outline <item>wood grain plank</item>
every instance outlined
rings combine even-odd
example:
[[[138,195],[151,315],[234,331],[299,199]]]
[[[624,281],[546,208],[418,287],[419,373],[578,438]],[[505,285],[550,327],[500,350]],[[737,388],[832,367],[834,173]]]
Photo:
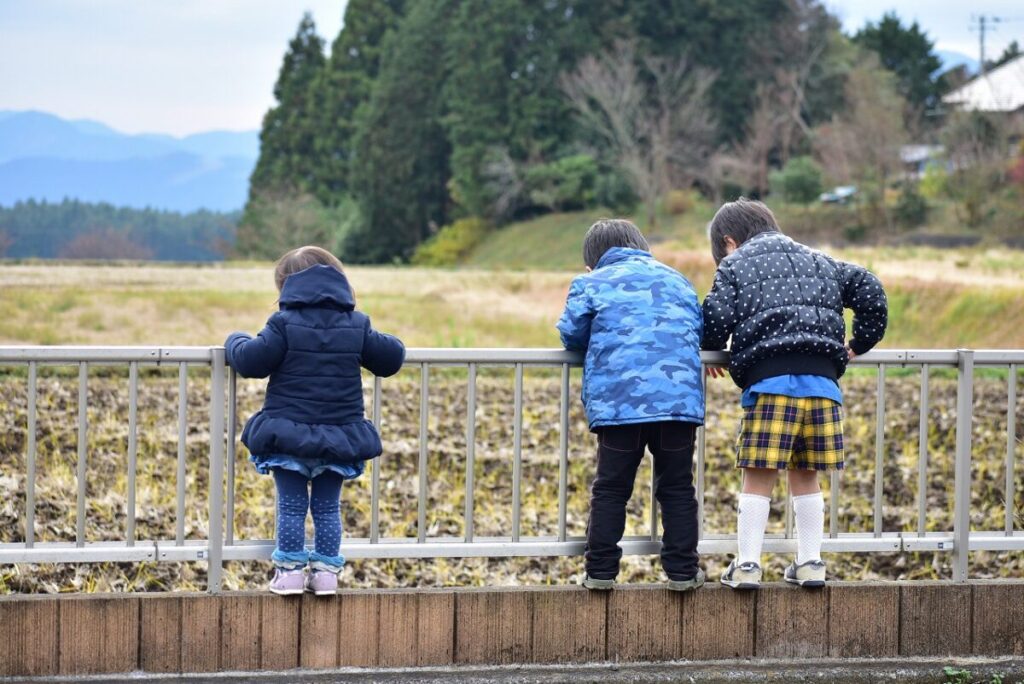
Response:
[[[973,597],[972,619],[973,625],[973,655],[1024,655],[1024,583],[980,582],[972,585]]]
[[[933,582],[903,583],[900,588],[900,656],[967,655],[971,650],[971,589],[970,585]]]
[[[255,671],[261,668],[261,601],[258,595],[223,595],[221,609],[221,669],[229,671]]]
[[[146,672],[181,672],[181,619],[182,613],[180,597],[172,594],[164,595],[149,595],[140,598],[140,669]]]
[[[535,591],[532,630],[533,661],[540,663],[578,663],[602,661],[606,659],[606,624],[609,592],[590,591],[574,587],[560,587],[552,589]]]
[[[3,628],[6,645],[0,651],[0,676],[45,676],[57,674],[59,666],[58,657],[58,616],[60,599],[55,597],[37,598],[19,598],[0,599],[0,624]]]
[[[301,599],[301,628],[299,665],[303,668],[328,668],[337,667],[339,663],[339,618],[340,598],[336,596],[317,596],[306,593]]]
[[[139,601],[131,596],[97,597],[82,596],[73,598],[67,597],[61,599],[59,632],[60,636],[59,670],[61,674],[110,673],[128,672],[138,668],[139,642]]]
[[[339,638],[338,655],[340,666],[370,667],[378,665],[379,655],[379,603],[380,595],[376,592],[346,592],[339,594],[338,631]]]
[[[637,587],[620,587],[611,592],[608,600],[607,625],[607,658],[614,661],[665,661],[679,658],[681,650],[681,596],[663,587]]]
[[[183,672],[211,672],[220,670],[221,638],[221,622],[220,617],[221,597],[204,595],[189,595],[181,597],[181,668]]]
[[[260,608],[261,668],[267,670],[286,670],[299,668],[300,634],[301,627],[300,616],[301,599],[297,597],[285,597],[266,594],[260,597]]]
[[[834,657],[848,658],[855,657],[896,657],[899,651],[899,587],[894,584],[837,584],[828,586],[830,623],[829,646],[829,656]]]

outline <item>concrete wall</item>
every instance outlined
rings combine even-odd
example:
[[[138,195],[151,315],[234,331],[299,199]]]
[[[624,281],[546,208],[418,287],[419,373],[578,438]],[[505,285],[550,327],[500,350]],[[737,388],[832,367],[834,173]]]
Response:
[[[430,665],[741,659],[745,658],[1024,655],[1024,582],[929,583],[836,583],[819,592],[769,584],[756,592],[735,592],[713,584],[683,596],[655,586],[622,586],[609,593],[594,593],[572,587],[497,589],[350,591],[331,597],[277,597],[264,593],[38,596],[0,597],[0,633],[7,643],[0,650],[0,676],[128,672],[180,672],[306,668],[423,666]]]

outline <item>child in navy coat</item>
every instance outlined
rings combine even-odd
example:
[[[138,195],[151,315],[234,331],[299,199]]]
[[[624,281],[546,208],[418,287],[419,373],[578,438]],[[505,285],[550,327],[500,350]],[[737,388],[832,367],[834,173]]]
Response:
[[[277,546],[272,556],[276,571],[269,590],[277,594],[300,594],[304,589],[319,595],[335,593],[344,558],[340,554],[341,527],[339,498],[343,481],[361,476],[366,460],[379,456],[383,449],[374,425],[365,419],[361,378],[361,367],[379,376],[392,376],[402,367],[406,351],[397,337],[374,331],[367,316],[355,310],[355,298],[338,259],[320,247],[304,246],[286,253],[276,264],[275,275],[280,307],[257,336],[234,332],[225,341],[227,363],[243,377],[269,378],[264,407],[249,419],[241,436],[259,473],[273,474],[277,490]],[[306,552],[304,535],[306,514],[311,511],[315,530],[314,551]]]

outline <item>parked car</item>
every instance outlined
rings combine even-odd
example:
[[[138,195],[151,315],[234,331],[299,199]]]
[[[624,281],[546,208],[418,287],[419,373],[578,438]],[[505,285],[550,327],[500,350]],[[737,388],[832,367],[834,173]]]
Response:
[[[853,198],[857,192],[857,186],[838,186],[827,192],[821,194],[819,198],[822,203],[832,203],[845,204]]]

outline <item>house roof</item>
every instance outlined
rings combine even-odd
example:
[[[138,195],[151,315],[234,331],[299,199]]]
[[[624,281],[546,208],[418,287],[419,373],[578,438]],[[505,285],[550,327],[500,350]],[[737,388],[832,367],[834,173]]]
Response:
[[[1012,112],[1024,107],[1024,56],[1020,56],[995,69],[979,76],[943,97],[943,101],[947,104],[958,106],[968,110],[991,112]]]

